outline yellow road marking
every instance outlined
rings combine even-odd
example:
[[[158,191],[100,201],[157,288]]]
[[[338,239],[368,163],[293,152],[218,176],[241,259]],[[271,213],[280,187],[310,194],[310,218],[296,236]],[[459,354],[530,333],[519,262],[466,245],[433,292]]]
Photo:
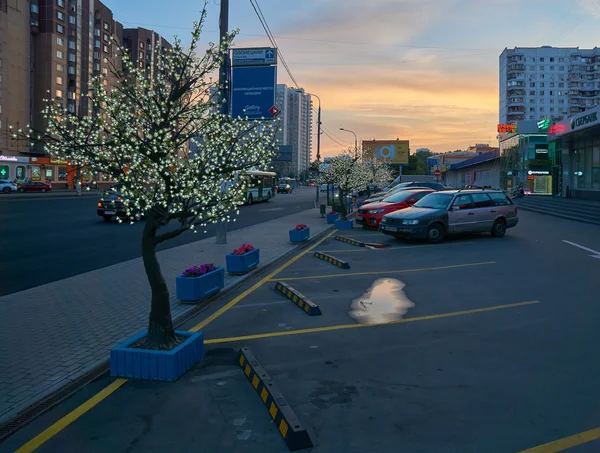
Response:
[[[406,249],[427,248],[431,247],[452,246],[464,245],[468,244],[472,244],[474,242],[463,242],[459,243],[437,244],[422,245],[414,246],[399,246],[385,247],[377,250],[381,251],[392,250]],[[362,248],[350,249],[322,250],[318,250],[318,252],[327,253],[340,253],[359,252],[363,252],[372,251],[372,249],[368,247],[360,247]]]
[[[268,338],[293,335],[298,335],[323,332],[351,329],[380,326],[392,324],[406,323],[454,317],[505,309],[520,307],[542,303],[536,300],[511,304],[454,312],[410,318],[399,319],[388,323],[364,324],[349,324],[287,331],[283,331],[235,337],[220,338],[205,340],[205,344],[216,344]]]
[[[394,274],[399,273],[404,273],[419,272],[441,270],[475,266],[495,264],[497,263],[492,261],[490,262],[484,262],[445,266],[426,268],[395,270],[377,271],[361,272],[351,273],[329,274],[312,276],[298,277],[280,277],[270,281],[289,281],[296,280],[319,279],[327,278],[348,277],[364,275]]]
[[[600,428],[596,428],[572,436],[555,441],[525,450],[519,453],[554,453],[566,450],[592,441],[600,439]]]
[[[316,247],[329,238],[329,237],[337,232],[337,230],[333,230],[306,250],[296,255],[248,289],[243,292],[214,313],[187,331],[196,332],[203,328],[210,323],[236,305],[242,300],[253,292],[267,282],[272,280],[276,275],[289,266]]]
[[[55,423],[15,451],[15,453],[27,453],[32,452],[38,448],[50,439],[90,410],[99,403],[118,389],[128,381],[124,379],[119,378],[79,406],[71,412],[63,417]]]

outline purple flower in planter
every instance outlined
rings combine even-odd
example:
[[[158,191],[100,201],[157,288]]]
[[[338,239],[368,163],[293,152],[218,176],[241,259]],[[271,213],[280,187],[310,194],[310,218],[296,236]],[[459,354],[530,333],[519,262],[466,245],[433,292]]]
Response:
[[[201,276],[213,271],[217,268],[211,263],[207,263],[200,266],[194,266],[185,270],[183,273],[183,277],[191,277],[193,278]]]

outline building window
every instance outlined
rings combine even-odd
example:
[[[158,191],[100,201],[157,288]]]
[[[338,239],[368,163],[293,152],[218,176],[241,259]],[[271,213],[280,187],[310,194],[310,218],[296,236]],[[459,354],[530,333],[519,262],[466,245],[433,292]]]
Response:
[[[107,45],[103,45],[103,50],[105,53],[109,53],[109,47]]]
[[[555,85],[554,82],[550,82],[550,86],[552,89]]]
[[[59,167],[58,170],[58,179],[61,181],[65,181],[67,176],[67,168],[65,167]]]
[[[530,120],[534,120],[534,115],[530,115],[529,118]]]
[[[71,53],[69,53],[68,56],[68,61],[73,62],[77,61],[76,60],[75,55]]]
[[[106,78],[104,78],[103,81],[103,85],[105,85],[105,87],[108,83]]]
[[[105,57],[104,56],[103,61],[105,64],[108,64],[108,59],[109,58]]]
[[[139,46],[142,50],[144,48],[144,44],[145,43],[141,42],[140,41]]]
[[[552,97],[554,95],[554,91],[549,91],[549,93]]]
[[[530,107],[529,110],[531,112],[535,112],[535,108],[534,107]]]
[[[71,39],[68,44],[69,49],[75,50],[76,46],[75,48],[75,41],[71,41]]]
[[[142,52],[139,53],[139,58],[142,59],[144,58],[144,53]]]
[[[106,68],[102,68],[102,72],[105,76],[108,75],[108,69]]]
[[[56,29],[58,33],[64,34],[64,26],[60,24],[56,24]]]
[[[68,74],[74,75],[75,73],[75,68],[71,66],[69,66],[67,70]]]
[[[63,83],[63,78],[61,76],[57,76],[56,78],[56,82],[58,85],[62,85]]]
[[[563,82],[559,82],[558,87],[560,88],[564,88],[564,84]]]
[[[71,24],[75,24],[76,22],[75,16],[69,16],[69,23]]]
[[[549,103],[550,101],[550,104],[554,104],[554,99],[550,99]]]
[[[535,82],[530,82],[530,87],[534,88],[535,86]]]
[[[99,37],[101,34],[99,29],[97,28],[95,28],[94,33],[95,36]]]
[[[535,99],[530,99],[530,104],[535,104]]]
[[[100,48],[100,44],[101,45],[99,40],[95,40],[94,45],[96,48]]]
[[[57,72],[64,72],[64,66],[61,64],[57,64],[56,67]]]
[[[53,168],[51,167],[47,167],[45,170],[45,174],[46,180],[50,180],[51,182],[53,179]]]
[[[554,62],[554,58],[552,56],[550,59],[550,62]]]
[[[544,112],[544,107],[543,106],[539,108],[540,113],[541,112]]]
[[[61,99],[62,99],[62,94],[63,96],[62,90],[58,90],[58,88],[55,93],[56,98]]]
[[[559,62],[564,62],[564,58],[562,57],[560,57],[559,60]]]
[[[535,91],[533,90],[532,89],[529,93],[530,96],[535,96]]]
[[[543,83],[542,81],[540,84],[540,87],[544,87],[545,85],[544,81]]]
[[[64,57],[64,55],[62,51],[57,51],[56,54],[58,59],[63,59]]]
[[[64,46],[64,39],[59,37],[57,37],[56,40],[58,46]]]
[[[543,71],[545,70],[545,67],[544,66],[540,66],[540,70]]]
[[[555,70],[555,66],[550,66],[550,70],[553,71]]]
[[[564,99],[559,99],[559,104],[564,104]]]
[[[64,0],[57,0],[57,6],[62,7],[66,6],[65,5]]]
[[[104,30],[109,30],[109,26],[108,23],[105,22],[103,25]]]
[[[543,91],[540,91],[539,95],[540,93],[540,96],[544,96],[545,95],[545,91],[541,90]]]
[[[109,35],[105,34],[103,35],[103,39],[105,42],[109,42]]]
[[[554,112],[554,107],[550,107],[550,112]]]
[[[533,65],[529,67],[530,71],[535,71],[535,65],[534,67]]]
[[[61,11],[57,10],[56,14],[58,19],[60,20],[64,20],[64,13]]]
[[[100,55],[99,52],[95,51],[94,50],[93,57],[94,55],[94,59],[100,59]]]
[[[544,74],[540,74],[540,78],[543,79],[545,78],[545,75]]]
[[[540,60],[540,62],[544,62],[544,57],[541,57]]]

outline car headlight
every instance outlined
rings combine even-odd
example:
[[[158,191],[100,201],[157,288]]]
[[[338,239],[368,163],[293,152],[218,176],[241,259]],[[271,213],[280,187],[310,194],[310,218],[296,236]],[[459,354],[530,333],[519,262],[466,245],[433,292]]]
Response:
[[[375,210],[369,210],[368,213],[370,214],[374,214],[381,213],[385,211],[384,209],[379,209]]]
[[[386,222],[387,220],[387,216],[383,216],[382,221],[382,222]]]
[[[417,220],[403,220],[402,224],[405,225],[416,225],[420,222]]]

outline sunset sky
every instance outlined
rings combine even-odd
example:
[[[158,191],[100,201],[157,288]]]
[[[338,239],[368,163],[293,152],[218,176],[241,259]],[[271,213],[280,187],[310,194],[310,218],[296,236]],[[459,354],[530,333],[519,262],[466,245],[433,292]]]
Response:
[[[412,151],[424,146],[436,152],[465,148],[476,143],[496,143],[496,127],[498,120],[498,57],[504,48],[548,45],[566,47],[592,48],[599,44],[600,0],[578,0],[570,2],[554,0],[301,0],[258,0],[263,12],[292,73],[302,88],[321,96],[324,128],[333,138],[322,135],[322,155],[336,154],[344,146],[353,146],[353,136],[338,128],[353,129],[361,139],[409,139]],[[153,29],[169,40],[175,33],[187,42],[193,19],[198,18],[203,2],[198,0],[144,0],[142,8],[140,0],[103,0],[126,27],[140,26]],[[241,30],[236,42],[237,47],[270,45],[249,0],[231,0],[230,28]],[[218,40],[219,0],[210,0],[208,21],[203,42]],[[293,85],[283,67],[279,65],[278,82]]]

